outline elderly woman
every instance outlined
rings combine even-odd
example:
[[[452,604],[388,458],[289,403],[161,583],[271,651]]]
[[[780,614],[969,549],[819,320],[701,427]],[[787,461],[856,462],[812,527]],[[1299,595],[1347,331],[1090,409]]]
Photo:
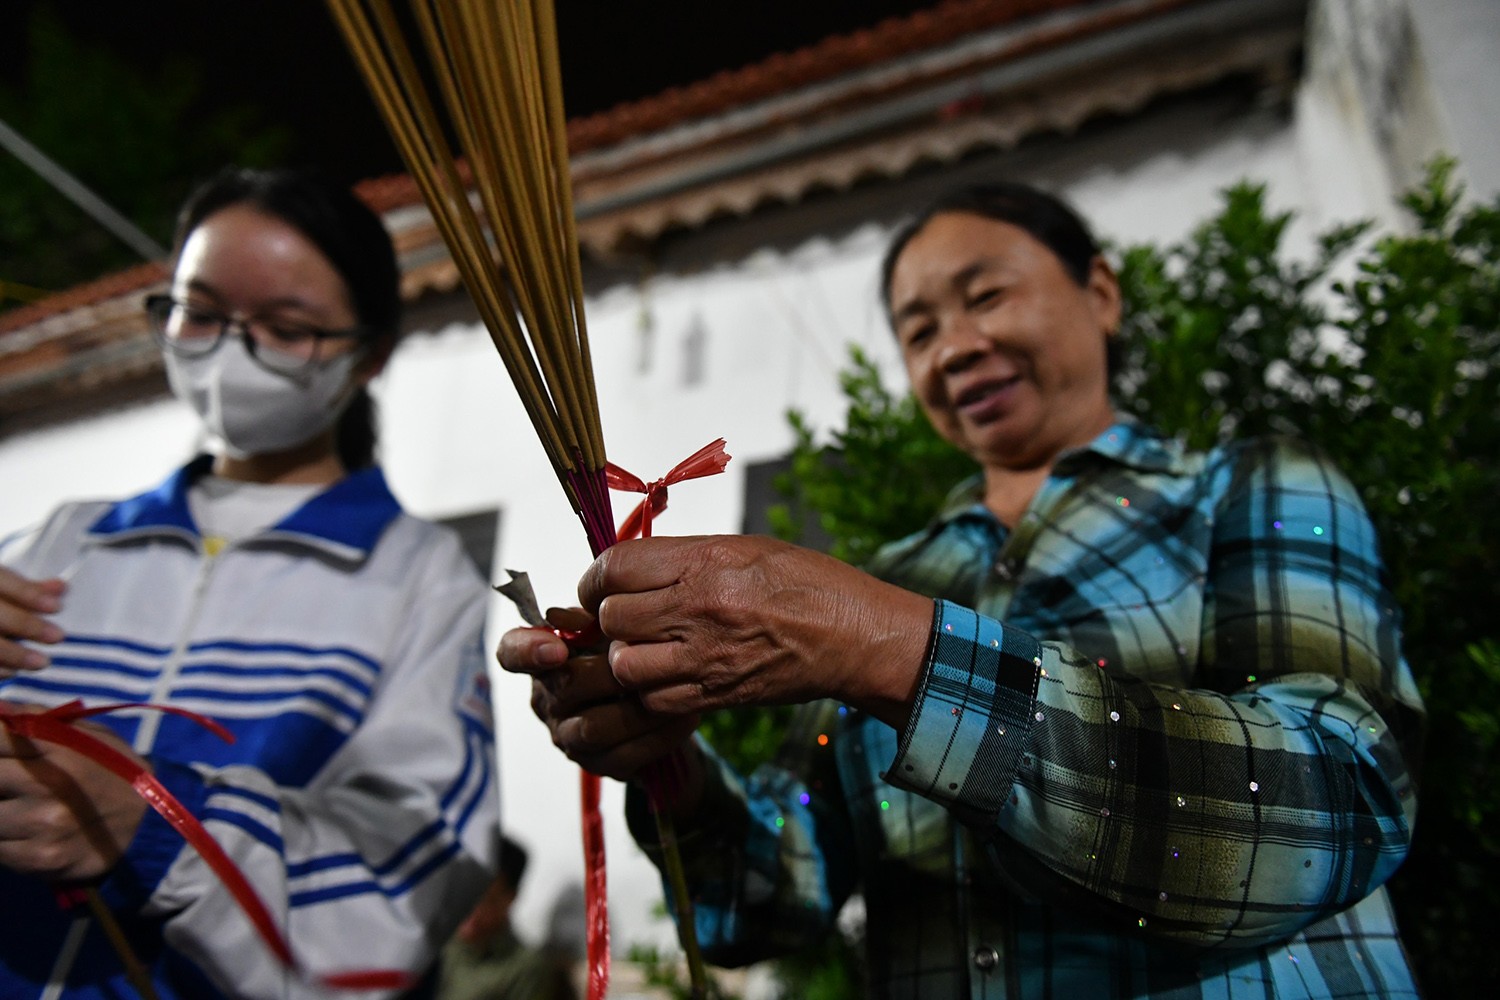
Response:
[[[883,549],[866,572],[768,538],[659,538],[620,544],[596,560],[580,582],[580,601],[611,641],[606,656],[576,655],[546,630],[513,630],[501,640],[503,666],[535,675],[533,705],[561,748],[586,768],[624,779],[681,745],[689,779],[673,804],[694,896],[696,927],[711,961],[738,965],[816,941],[855,890],[865,896],[870,995],[882,997],[1119,996],[1403,996],[1416,994],[1382,887],[1408,847],[1415,811],[1412,773],[1422,716],[1369,521],[1351,485],[1312,449],[1291,440],[1249,440],[1197,454],[1115,413],[1108,394],[1108,346],[1122,317],[1119,285],[1082,221],[1054,198],[1024,186],[990,184],[941,199],[896,236],[883,267],[888,309],[915,395],[934,426],[981,465],[924,530]],[[779,760],[745,779],[691,734],[699,713],[720,707],[804,703]],[[642,793],[632,785],[627,812],[638,840],[654,851]],[[571,628],[587,619],[578,611],[553,614]]]

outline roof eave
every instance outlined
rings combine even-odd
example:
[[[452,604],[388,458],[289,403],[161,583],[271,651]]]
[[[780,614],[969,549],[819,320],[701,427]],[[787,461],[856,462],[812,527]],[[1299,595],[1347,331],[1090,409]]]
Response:
[[[575,203],[583,246],[600,255],[653,239],[670,226],[696,226],[715,213],[703,204],[717,198],[725,214],[740,215],[756,205],[743,189],[759,185],[773,201],[796,200],[799,174],[802,188],[841,188],[862,175],[896,176],[919,157],[892,156],[892,141],[927,132],[944,159],[986,146],[1006,148],[1033,134],[1072,130],[1091,117],[1135,111],[1154,98],[1208,85],[1235,73],[1282,74],[1301,47],[1308,0],[1117,0],[1063,11],[952,43],[939,52],[919,53],[817,87],[818,94],[790,94],[589,152],[574,158]]]
[[[1010,148],[1031,136],[1073,130],[1094,117],[1133,112],[1158,97],[1203,87],[1235,74],[1285,75],[1301,48],[1307,0],[968,0],[952,7],[1042,11],[1024,21],[993,16],[989,28],[786,90],[580,150],[573,160],[580,244],[586,252],[604,259],[725,216],[745,216],[768,204],[796,203],[814,190],[842,190],[871,177],[900,178],[924,161],[950,162],[982,148]],[[75,410],[83,393],[161,391],[160,359],[139,311],[140,296],[167,280],[165,264],[135,267],[0,318],[0,433]],[[409,177],[376,179],[359,186],[360,194],[381,210],[398,248],[406,300],[458,289],[459,275]]]

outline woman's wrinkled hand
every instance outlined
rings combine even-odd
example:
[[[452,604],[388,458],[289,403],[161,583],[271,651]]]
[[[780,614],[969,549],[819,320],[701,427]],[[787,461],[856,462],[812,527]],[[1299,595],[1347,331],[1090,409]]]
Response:
[[[44,652],[21,645],[22,640],[45,644],[58,643],[65,635],[58,626],[44,617],[59,611],[66,584],[60,579],[32,580],[0,566],[0,680],[24,670],[32,671],[44,668],[49,662]]]
[[[29,740],[0,726],[0,866],[50,881],[71,881],[97,878],[113,868],[136,833],[148,805],[130,785],[103,766],[75,751],[49,742]],[[93,723],[76,723],[124,755],[145,764],[113,731]],[[0,703],[9,712],[41,712],[40,707]]]
[[[515,628],[502,635],[497,657],[504,670],[532,676],[532,709],[548,728],[554,744],[576,763],[593,773],[622,780],[635,776],[644,766],[668,754],[689,739],[698,724],[697,714],[667,714],[649,711],[614,679],[602,649],[573,650],[550,628]],[[577,609],[550,609],[546,616],[555,629],[578,633],[586,632],[594,618]]]
[[[831,697],[863,709],[896,727],[905,723],[922,670],[933,614],[932,600],[878,580],[832,557],[762,536],[659,537],[623,542],[607,550],[591,565],[580,582],[579,599],[612,641],[607,658],[613,680],[651,711],[684,716],[727,707],[790,704]]]

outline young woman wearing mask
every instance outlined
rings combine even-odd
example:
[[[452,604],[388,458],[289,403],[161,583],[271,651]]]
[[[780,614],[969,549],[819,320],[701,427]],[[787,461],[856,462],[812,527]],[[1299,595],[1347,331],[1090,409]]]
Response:
[[[313,996],[316,975],[359,969],[421,971],[490,878],[497,808],[493,735],[481,639],[488,592],[452,533],[403,513],[373,461],[374,428],[366,384],[384,365],[397,337],[400,305],[395,251],[378,217],[346,190],[303,173],[230,170],[197,190],[181,211],[171,291],[146,300],[172,389],[200,417],[211,448],[151,491],[120,502],[72,503],[0,548],[0,704],[17,713],[70,702],[167,704],[212,717],[237,737],[231,746],[187,719],[137,707],[102,716],[91,730],[146,767],[202,821],[265,901],[304,969],[290,971],[266,948],[216,875],[127,784],[71,750],[0,734],[0,997],[94,997],[127,993],[123,961],[87,915],[58,908],[55,885],[96,885],[162,996]]]

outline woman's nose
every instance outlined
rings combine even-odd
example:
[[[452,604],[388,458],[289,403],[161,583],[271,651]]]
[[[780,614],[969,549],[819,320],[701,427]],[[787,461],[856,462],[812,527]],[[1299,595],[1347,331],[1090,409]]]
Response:
[[[993,343],[969,316],[961,316],[950,322],[942,332],[937,358],[939,366],[946,371],[961,371],[993,347]]]

